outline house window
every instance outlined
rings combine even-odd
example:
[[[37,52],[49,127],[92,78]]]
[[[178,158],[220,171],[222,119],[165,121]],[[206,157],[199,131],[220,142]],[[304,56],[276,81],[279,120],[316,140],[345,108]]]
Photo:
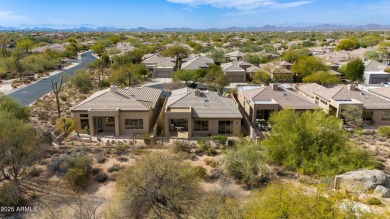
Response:
[[[143,119],[125,119],[125,129],[143,129]]]
[[[87,114],[80,114],[80,118],[88,118],[90,116]]]
[[[106,117],[105,120],[105,126],[108,127],[115,127],[115,118],[113,117]]]
[[[382,121],[390,121],[390,111],[384,111],[382,114]]]
[[[221,134],[232,134],[233,132],[233,122],[231,121],[219,121],[218,133]]]
[[[363,114],[363,120],[366,121],[372,121],[373,119],[373,111],[364,111]]]
[[[86,129],[84,128],[89,127],[89,119],[80,119],[81,129]]]
[[[196,120],[194,122],[194,130],[197,131],[208,131],[208,121]]]

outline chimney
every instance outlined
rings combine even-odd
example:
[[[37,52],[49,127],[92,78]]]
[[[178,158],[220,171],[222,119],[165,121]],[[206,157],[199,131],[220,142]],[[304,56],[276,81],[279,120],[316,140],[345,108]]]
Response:
[[[356,88],[354,84],[349,84],[348,86],[348,90],[351,91],[355,91],[355,87]]]
[[[278,84],[270,84],[270,86],[271,86],[273,91],[277,91],[279,87]]]
[[[110,89],[111,92],[116,93],[117,93],[117,87],[115,86],[111,86]]]
[[[195,96],[200,97],[200,90],[195,90],[194,93]]]

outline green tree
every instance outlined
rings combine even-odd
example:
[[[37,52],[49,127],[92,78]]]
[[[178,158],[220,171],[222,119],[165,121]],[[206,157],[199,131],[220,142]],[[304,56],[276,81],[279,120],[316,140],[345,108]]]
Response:
[[[99,42],[95,43],[95,44],[91,46],[91,48],[94,52],[100,56],[102,56],[104,53],[107,47],[104,43],[100,42]]]
[[[178,217],[188,214],[190,209],[195,205],[199,199],[201,190],[199,184],[199,179],[195,169],[188,163],[183,162],[178,156],[160,152],[154,152],[141,158],[136,165],[126,169],[118,176],[117,183],[117,189],[119,200],[119,204],[116,218],[122,215],[130,218],[157,217],[159,218]]]
[[[321,85],[327,86],[341,83],[341,79],[335,75],[332,74],[326,71],[318,71],[304,77],[303,80],[303,82],[312,83],[317,83]]]
[[[224,51],[219,49],[215,49],[211,51],[208,55],[209,58],[213,60],[216,64],[220,65],[220,64],[225,62],[226,60]]]
[[[189,86],[190,84],[190,82],[192,82],[196,81],[196,71],[194,70],[182,70],[182,69],[173,73],[173,81],[176,82],[181,81],[185,81],[186,85]]]
[[[15,50],[12,54],[13,61],[12,66],[12,67],[16,72],[18,75],[21,81],[24,74],[24,65],[22,63],[23,54],[21,50]]]
[[[380,55],[377,51],[373,50],[369,50],[364,53],[364,57],[369,60],[379,61],[380,59]]]
[[[189,50],[181,45],[179,44],[174,44],[174,45],[167,48],[163,51],[162,50],[161,55],[166,56],[172,57],[176,59],[175,65],[175,69],[178,70],[181,68],[182,61],[183,59],[188,57],[189,53]]]
[[[364,72],[365,68],[364,62],[359,58],[356,58],[347,63],[343,69],[343,73],[345,74],[345,78],[354,81],[359,81],[363,79]]]
[[[305,57],[310,56],[311,52],[307,49],[299,49],[295,50],[290,50],[283,53],[282,58],[283,60],[288,62],[293,63],[300,59]]]
[[[34,43],[32,40],[28,39],[24,39],[19,41],[18,41],[16,45],[17,48],[19,48],[24,51],[25,54],[29,53],[29,52],[31,49]]]
[[[330,69],[330,67],[324,64],[324,62],[320,59],[316,57],[310,56],[309,57],[305,57],[301,58],[295,63],[292,65],[291,69],[293,73],[297,74],[302,77],[304,77],[314,72],[322,71],[326,71]]]
[[[338,44],[336,45],[335,49],[336,51],[345,50],[349,51],[360,48],[360,44],[358,40],[355,38],[347,38],[340,40]]]
[[[121,86],[131,86],[133,82],[137,82],[138,80],[142,80],[147,73],[147,69],[141,64],[129,64],[127,65],[123,65],[119,67],[115,68],[112,69],[112,72],[109,79],[112,83]]]
[[[252,83],[257,84],[269,85],[272,81],[272,79],[269,73],[265,71],[262,70],[258,70],[252,74],[251,73]]]
[[[245,61],[252,64],[257,66],[261,64],[267,63],[269,60],[267,55],[263,52],[264,53],[256,54],[248,54],[244,56],[244,61]]]
[[[355,106],[349,106],[347,107],[342,109],[341,115],[345,121],[346,122],[358,128],[359,127],[361,127],[363,123],[362,114],[363,113],[361,109],[359,107]]]
[[[223,91],[224,87],[226,87],[228,84],[229,86],[229,78],[222,70],[220,66],[216,65],[209,65],[207,73],[204,79],[204,82],[214,89],[219,91],[222,95]]]
[[[270,159],[275,162],[282,165],[291,170],[296,170],[301,173],[318,176],[331,176],[343,172],[361,168],[370,168],[376,165],[369,153],[353,146],[346,139],[346,134],[342,127],[342,121],[336,117],[328,116],[322,111],[315,111],[313,112],[307,111],[301,114],[296,113],[292,110],[283,110],[271,116],[269,122],[273,128],[271,132],[262,143]]]
[[[80,69],[76,71],[76,73],[75,77],[71,79],[71,84],[75,87],[82,93],[86,93],[92,90],[92,83],[90,74],[84,69]]]

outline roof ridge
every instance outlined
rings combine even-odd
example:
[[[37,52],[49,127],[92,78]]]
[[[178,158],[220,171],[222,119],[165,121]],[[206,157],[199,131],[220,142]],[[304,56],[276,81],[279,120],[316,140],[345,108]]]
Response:
[[[183,95],[183,96],[179,98],[173,102],[168,106],[166,107],[168,107],[174,104],[180,100],[187,96],[191,93],[193,92],[188,92],[185,94],[183,94],[185,95],[181,94],[177,95],[177,96],[181,95]],[[188,91],[188,88],[187,89]]]
[[[343,86],[341,87],[340,88],[335,94],[331,96],[331,99],[333,99],[337,94],[341,92],[342,89],[343,91],[344,87]]]
[[[76,108],[82,106],[80,105],[84,105],[84,104],[89,102],[109,92],[110,91],[109,88],[105,90],[103,90],[102,89],[101,94],[99,94],[90,99],[89,98],[93,96],[91,96],[87,98],[83,101],[70,109],[71,110],[75,109]],[[104,91],[106,92],[103,92]]]
[[[256,94],[251,98],[253,102],[254,97],[255,98],[267,89],[271,87],[269,86],[265,87],[260,87],[256,89],[251,90],[251,91],[259,89],[258,93]]]

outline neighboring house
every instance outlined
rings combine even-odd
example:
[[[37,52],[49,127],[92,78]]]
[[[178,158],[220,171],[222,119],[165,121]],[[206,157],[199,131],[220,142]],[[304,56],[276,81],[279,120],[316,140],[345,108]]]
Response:
[[[246,113],[252,121],[250,122],[255,122],[259,120],[263,120],[267,121],[273,112],[277,112],[284,109],[292,109],[296,111],[300,112],[308,110],[314,110],[318,108],[317,106],[309,101],[302,97],[298,94],[288,89],[281,87],[276,84],[272,84],[268,86],[250,85],[237,85],[237,94],[238,100]]]
[[[390,83],[388,84],[368,85],[359,84],[358,87],[359,89],[370,93],[384,99],[388,101],[390,101]]]
[[[86,127],[88,127],[91,136],[114,136],[127,135],[130,137],[138,135],[138,136],[150,133],[154,126],[155,120],[159,113],[163,101],[162,94],[162,90],[153,88],[146,87],[140,88],[130,87],[122,89],[115,87],[111,87],[111,88],[96,92],[92,95],[71,109],[75,123],[75,130],[79,133],[86,133]]]
[[[247,70],[248,68],[251,72],[252,71],[254,70],[253,65],[247,62],[243,61],[232,61],[234,62],[225,63],[221,65],[221,67],[223,71],[229,78],[230,82],[234,83],[235,82],[246,82],[248,78],[249,79]]]
[[[186,138],[215,135],[219,134],[224,135],[230,135],[241,132],[241,122],[242,116],[238,108],[233,99],[219,96],[217,92],[196,90],[189,88],[183,88],[181,89],[173,90],[171,95],[168,99],[165,109],[164,120],[164,133],[166,137],[181,137]]]
[[[185,62],[182,64],[181,69],[186,70],[196,70],[202,68],[207,68],[212,64],[214,64],[214,61],[206,57],[202,56],[195,56],[197,57],[193,57],[185,59]]]
[[[297,87],[298,93],[317,105],[330,115],[342,118],[342,113],[343,109],[349,106],[357,106],[362,112],[362,117],[364,121],[377,125],[390,125],[390,102],[372,94],[356,88],[355,85],[348,85],[336,86],[332,88],[327,88],[317,84],[313,83],[311,84],[305,84]]]
[[[388,66],[386,65],[376,61],[370,60],[364,62],[365,66],[365,70],[363,78],[365,84],[379,84],[383,82],[390,82],[390,74],[384,71],[390,66]]]
[[[174,71],[175,63],[175,59],[168,57],[163,57],[157,54],[143,60],[143,63],[147,69],[153,73],[153,77],[162,78],[171,78]]]
[[[126,54],[126,53],[131,51],[134,50],[135,46],[134,48],[130,42],[119,42],[112,48],[117,48],[120,52],[116,54],[111,55],[110,57],[120,56]]]
[[[292,64],[288,62],[282,61],[275,61],[270,63],[262,64],[260,67],[263,71],[268,73],[269,75],[270,73],[271,78],[279,82],[292,82],[293,80],[293,73],[288,69],[290,69]]]
[[[226,61],[228,62],[235,61],[239,61],[243,60],[244,54],[245,53],[243,53],[238,50],[225,54]]]

